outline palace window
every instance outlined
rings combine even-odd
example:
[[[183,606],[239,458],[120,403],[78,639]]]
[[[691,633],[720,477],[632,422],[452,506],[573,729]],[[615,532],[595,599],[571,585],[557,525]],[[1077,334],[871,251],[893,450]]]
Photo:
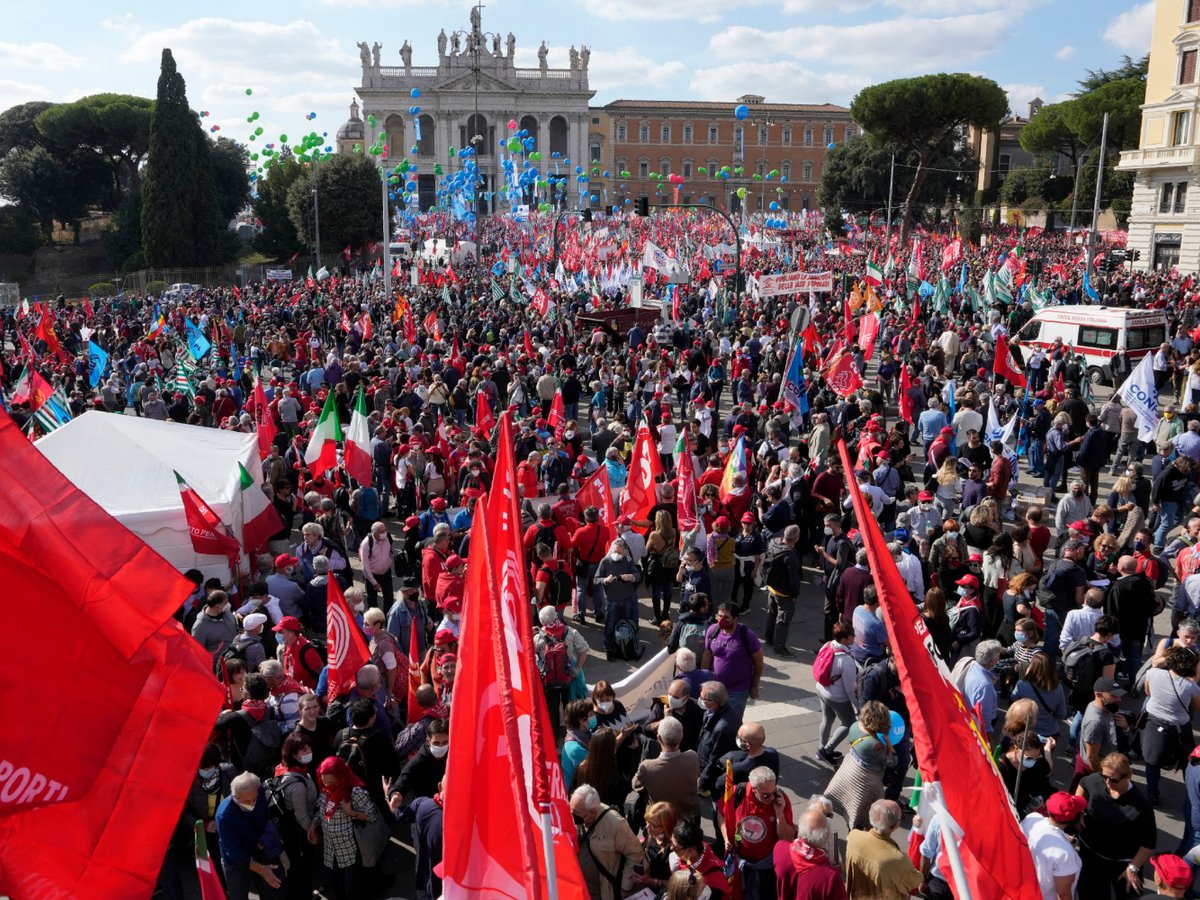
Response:
[[[693,126],[690,124],[684,124],[682,132],[682,139],[685,144],[690,144],[693,140]]]
[[[660,163],[659,174],[665,177],[671,174],[671,162],[669,158],[661,158]]]
[[[810,161],[804,161],[802,165],[802,180],[805,182],[813,182],[813,163]]]
[[[639,142],[644,144],[649,143],[650,137],[650,128],[648,124],[644,123],[639,126]]]
[[[1195,83],[1196,77],[1197,49],[1183,51],[1180,55],[1180,67],[1178,84],[1183,85],[1191,84]]]
[[[1159,213],[1163,214],[1170,213],[1172,207],[1174,195],[1174,183],[1164,183],[1161,187]]]
[[[616,139],[618,143],[625,143],[627,140],[627,126],[623,123],[617,125],[616,134]]]
[[[1183,181],[1176,184],[1174,207],[1174,214],[1183,214],[1186,210],[1186,202],[1188,182]]]
[[[649,161],[645,159],[639,160],[639,168],[638,173],[641,178],[647,178],[649,174]]]
[[[824,143],[827,145],[833,142],[834,131],[832,126],[826,126],[824,130]]]
[[[806,127],[804,133],[804,140],[803,142],[805,146],[813,146],[814,134],[812,127]]]
[[[783,127],[781,134],[781,141],[784,146],[790,146],[792,142],[792,131],[791,127]]]
[[[766,145],[768,142],[768,131],[767,126],[763,125],[758,128],[758,141],[759,145]]]
[[[681,174],[686,178],[692,178],[693,166],[692,160],[688,159],[683,161],[682,165]]]
[[[1190,143],[1190,112],[1185,110],[1172,113],[1171,146],[1183,146]]]
[[[669,144],[671,141],[671,126],[668,124],[662,124],[660,131],[660,142],[664,144]]]
[[[713,144],[718,143],[719,139],[719,127],[716,125],[710,125],[708,128],[708,143]]]

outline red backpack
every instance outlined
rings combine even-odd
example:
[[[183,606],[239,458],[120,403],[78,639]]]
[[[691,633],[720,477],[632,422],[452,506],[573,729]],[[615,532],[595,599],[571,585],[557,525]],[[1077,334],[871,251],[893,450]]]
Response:
[[[825,688],[831,687],[833,683],[832,671],[836,655],[847,651],[837,642],[831,640],[821,647],[814,661],[812,671],[815,682]]]

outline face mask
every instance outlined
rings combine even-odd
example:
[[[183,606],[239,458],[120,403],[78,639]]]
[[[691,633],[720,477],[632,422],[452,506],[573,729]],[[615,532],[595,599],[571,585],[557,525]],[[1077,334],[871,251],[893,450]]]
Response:
[[[352,606],[354,611],[360,613],[364,611],[365,607],[365,603],[356,603]]]
[[[928,510],[932,508],[932,503],[926,502],[921,502],[919,505],[921,510]]]
[[[452,614],[447,614],[448,619],[454,623],[459,623],[461,616],[460,614],[456,614],[450,613]]]
[[[618,562],[623,559],[623,555],[618,552],[610,552],[608,556],[610,560],[614,562]]]
[[[437,759],[442,759],[447,755],[449,747],[448,744],[434,745],[430,744],[430,753]]]
[[[740,749],[744,751],[748,751],[749,747],[747,742],[740,738],[735,738],[736,746]]]
[[[968,592],[968,588],[960,586],[958,587],[956,592],[958,596],[963,597],[967,596]]]
[[[831,527],[826,526],[824,529],[824,534],[827,536],[833,536],[834,533]]]
[[[1034,758],[1024,757],[1022,761],[1023,768],[1027,769],[1031,769],[1038,762],[1038,758]]]
[[[296,757],[298,762],[304,765],[311,763],[313,759],[313,753],[311,751],[301,754]]]
[[[1111,703],[1105,703],[1104,706],[1105,709],[1112,714],[1118,713],[1120,709],[1120,702],[1113,702]]]
[[[668,704],[670,709],[675,710],[683,708],[687,702],[687,698],[679,698],[672,696],[668,696]]]
[[[239,801],[235,801],[237,806],[247,813],[252,813],[255,808],[255,804],[244,804]]]
[[[211,768],[203,768],[198,770],[198,773],[201,778],[206,780],[215,776],[218,772],[218,768],[213,767]]]
[[[614,708],[614,701],[605,701],[597,703],[597,710],[602,714],[610,714]]]

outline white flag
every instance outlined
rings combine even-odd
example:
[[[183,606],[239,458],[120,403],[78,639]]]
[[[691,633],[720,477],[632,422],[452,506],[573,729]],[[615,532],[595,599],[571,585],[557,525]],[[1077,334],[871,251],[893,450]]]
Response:
[[[1152,356],[1152,352],[1144,355],[1140,363],[1127,378],[1117,393],[1125,403],[1137,415],[1138,437],[1140,441],[1148,442],[1158,421],[1158,393],[1155,385]]]
[[[667,256],[665,252],[651,241],[647,241],[645,245],[643,256],[643,265],[649,267],[669,273],[674,271],[677,268],[674,260]]]

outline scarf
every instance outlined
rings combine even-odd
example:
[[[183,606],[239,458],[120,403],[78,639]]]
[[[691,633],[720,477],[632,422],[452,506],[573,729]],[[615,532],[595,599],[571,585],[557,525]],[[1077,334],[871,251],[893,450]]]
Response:
[[[318,779],[323,801],[322,813],[326,820],[330,820],[340,808],[342,802],[350,799],[353,787],[361,787],[365,785],[341,758],[335,756],[324,759],[318,769]],[[324,783],[324,775],[333,775],[337,780],[337,784],[330,786]]]
[[[791,842],[789,850],[791,860],[795,869],[799,873],[804,873],[814,868],[828,864],[828,860],[824,850],[809,844],[799,838]]]
[[[589,731],[575,728],[568,728],[566,734],[566,739],[575,741],[584,747],[588,747],[592,736]]]
[[[290,766],[282,762],[275,767],[274,776],[280,777],[289,774],[309,775],[307,766],[300,764]]]
[[[249,714],[253,718],[255,722],[262,722],[268,713],[268,706],[267,701],[247,699],[243,701],[241,709]]]

